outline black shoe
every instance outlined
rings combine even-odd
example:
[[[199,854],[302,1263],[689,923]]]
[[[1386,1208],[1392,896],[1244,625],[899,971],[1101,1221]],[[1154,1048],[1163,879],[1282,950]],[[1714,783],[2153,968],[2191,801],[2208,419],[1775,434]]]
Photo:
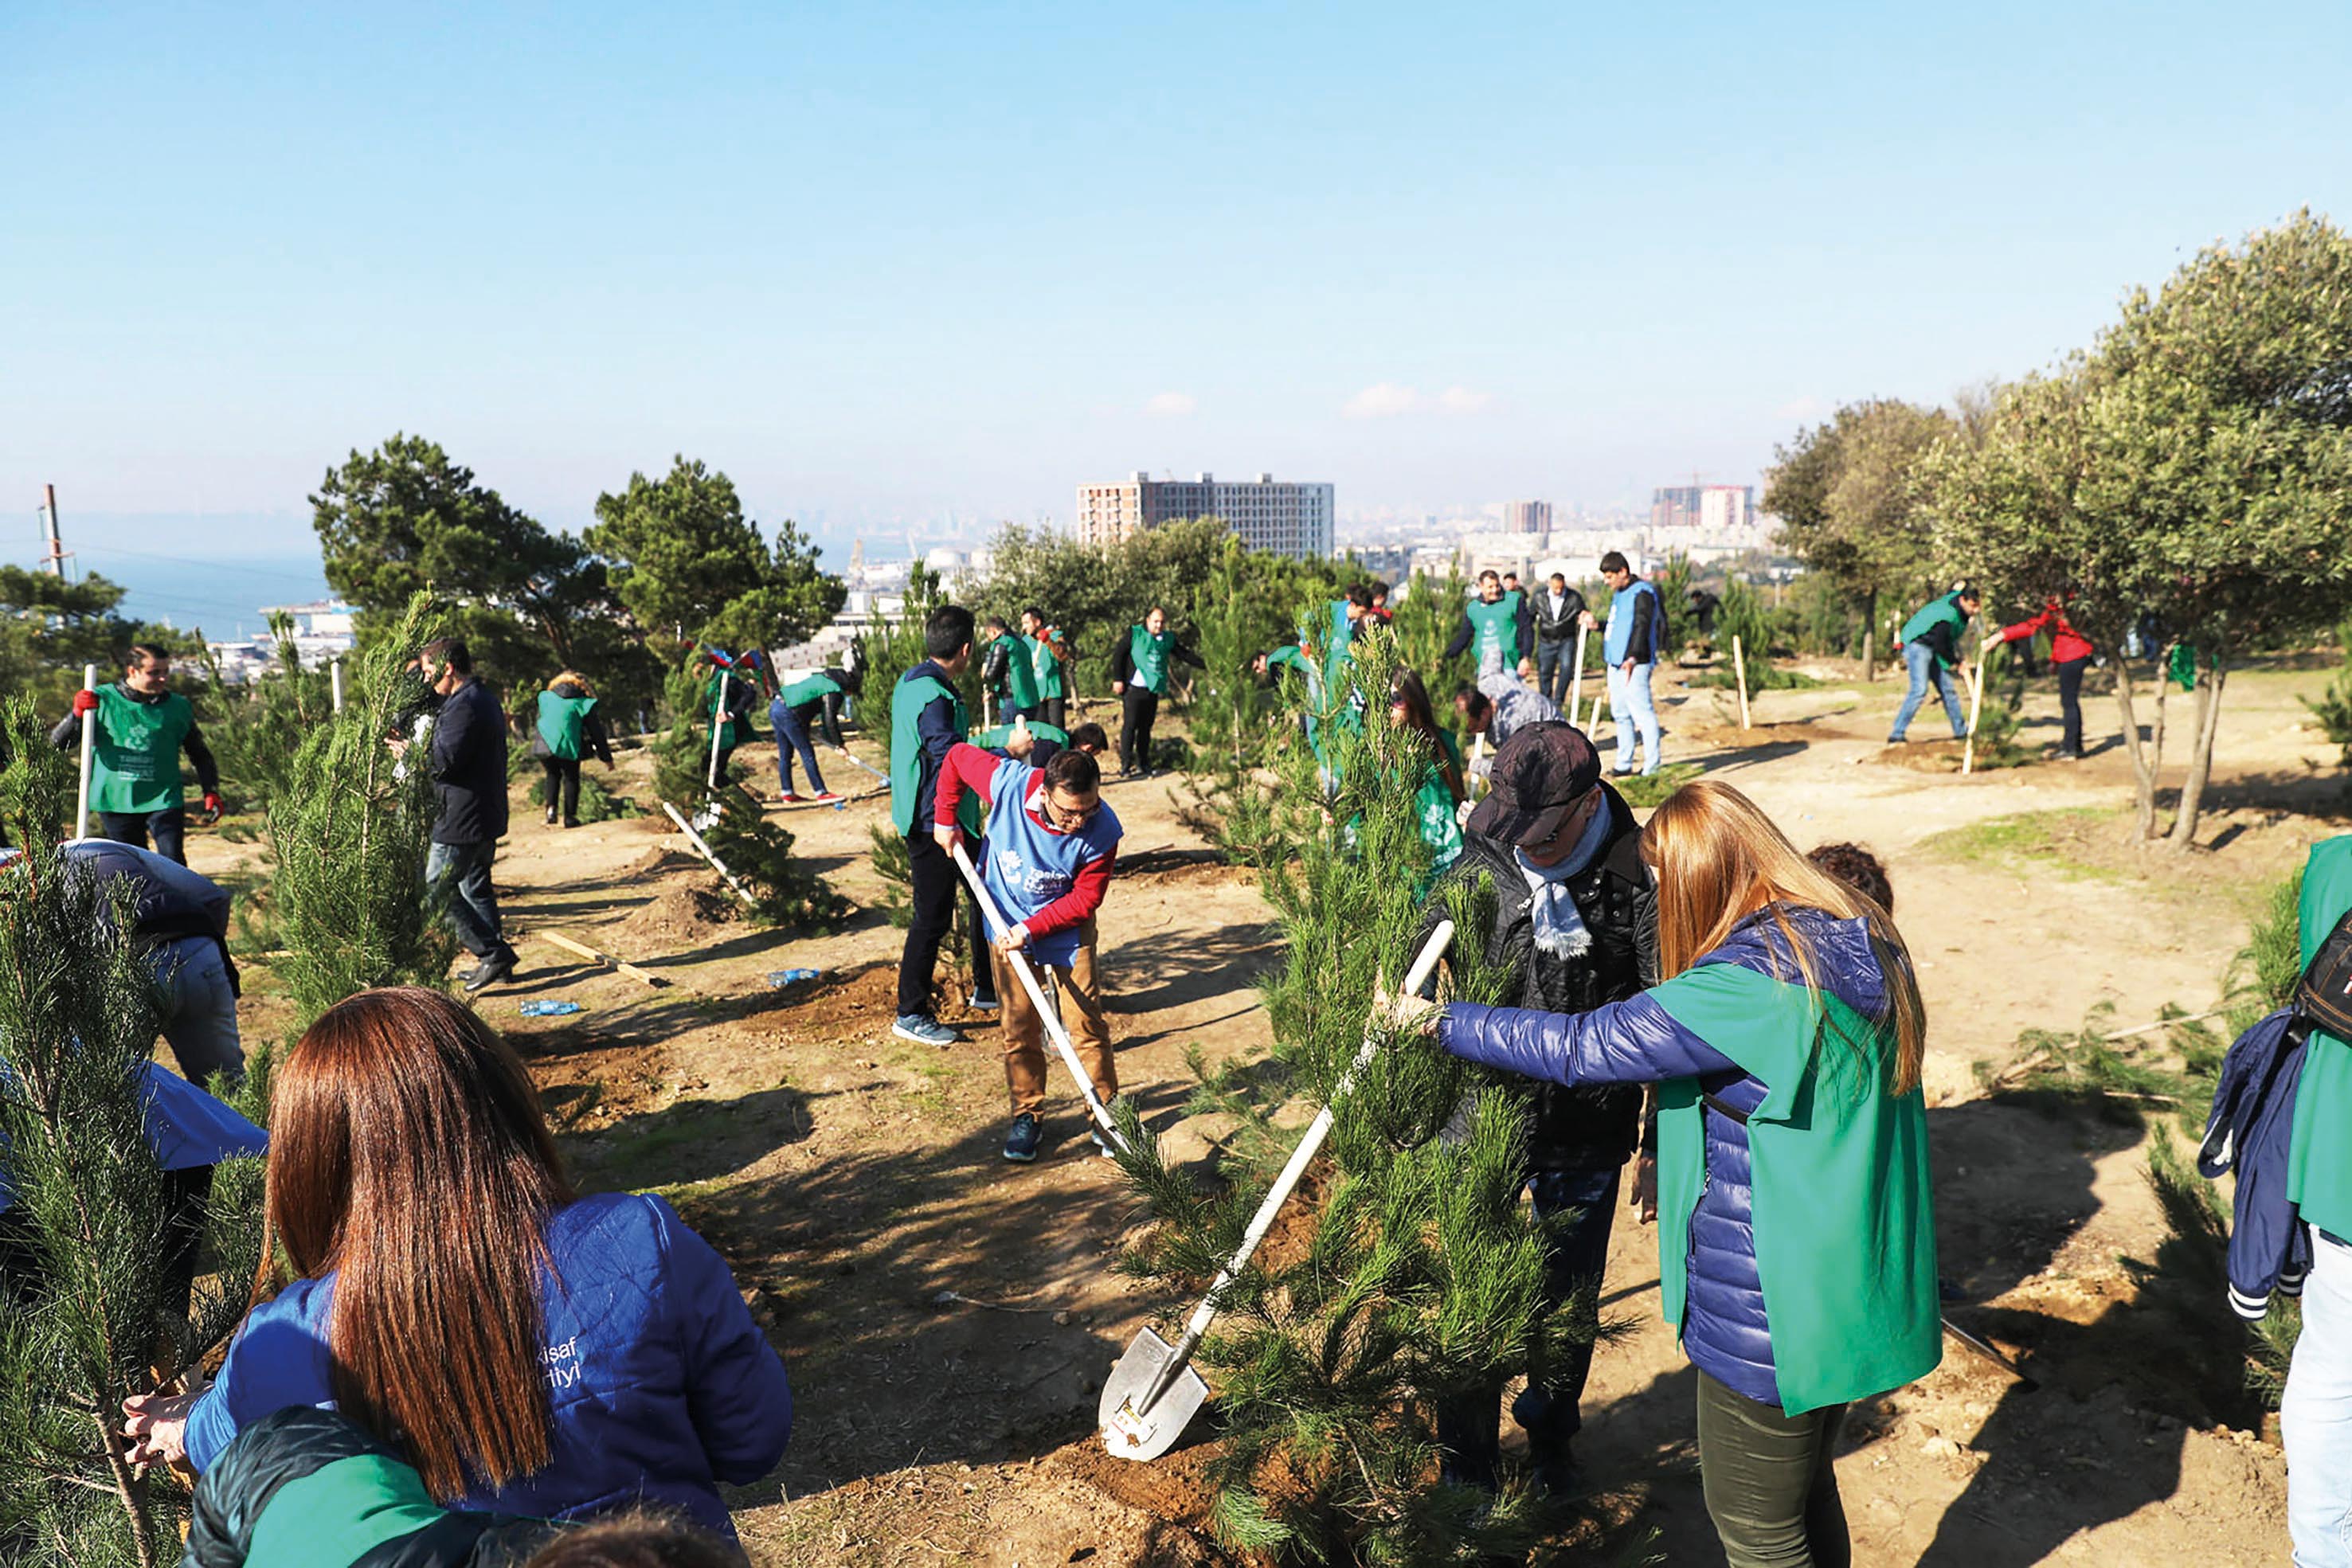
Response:
[[[519,961],[518,956],[510,946],[502,946],[490,955],[485,957],[477,968],[466,977],[462,988],[468,994],[474,994],[510,977]]]
[[[576,829],[582,825],[577,818],[568,817],[563,819],[561,825],[565,830]]]
[[[547,810],[545,816],[546,824],[551,826],[556,825],[558,821],[558,810],[556,807],[551,805]]]

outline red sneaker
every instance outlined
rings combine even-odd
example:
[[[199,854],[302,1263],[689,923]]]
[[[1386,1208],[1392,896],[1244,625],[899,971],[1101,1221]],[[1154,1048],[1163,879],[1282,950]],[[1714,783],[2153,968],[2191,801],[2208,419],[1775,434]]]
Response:
[[[777,797],[780,802],[786,804],[803,803],[805,799],[793,791],[784,791]]]
[[[811,797],[813,803],[826,804],[839,802],[845,798],[836,792],[828,789]]]

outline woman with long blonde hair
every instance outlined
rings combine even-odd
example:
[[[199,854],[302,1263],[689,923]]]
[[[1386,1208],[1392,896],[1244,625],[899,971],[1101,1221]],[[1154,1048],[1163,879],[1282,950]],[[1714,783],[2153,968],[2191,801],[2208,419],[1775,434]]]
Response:
[[[1831,1456],[1847,1404],[1920,1377],[1941,1359],[1932,1197],[1920,1077],[1926,1020],[1908,956],[1885,912],[1806,861],[1754,803],[1731,786],[1703,780],[1685,785],[1655,811],[1642,839],[1658,885],[1660,984],[1628,1000],[1579,1015],[1399,999],[1399,1020],[1418,1022],[1453,1054],[1528,1077],[1567,1084],[1659,1082],[1659,1235],[1663,1304],[1698,1374],[1698,1442],[1707,1507],[1733,1566],[1846,1563],[1850,1550]]]

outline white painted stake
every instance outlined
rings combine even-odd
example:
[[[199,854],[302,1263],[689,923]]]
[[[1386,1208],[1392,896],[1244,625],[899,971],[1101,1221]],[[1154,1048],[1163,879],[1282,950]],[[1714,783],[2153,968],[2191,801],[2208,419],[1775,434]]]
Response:
[[[716,708],[713,716],[712,747],[709,767],[708,787],[716,791],[719,782],[718,777],[721,747],[722,727],[728,723],[727,709],[732,672],[722,668]]]
[[[1740,637],[1736,632],[1733,637],[1736,677],[1738,684],[1741,727],[1744,731],[1751,727],[1749,699],[1744,669],[1744,654]]]
[[[340,658],[331,662],[331,705],[333,712],[341,712],[344,706],[342,662]]]
[[[93,708],[83,715],[81,728],[81,748],[76,839],[88,839],[91,808],[90,804],[94,765],[97,711]],[[98,690],[98,667],[94,663],[85,665],[85,690],[94,693]]]
[[[1962,774],[1968,777],[1972,771],[1974,740],[1980,709],[1983,672],[1983,651],[1980,646],[1977,662],[1971,673],[1969,709],[1965,744]]]
[[[1581,684],[1584,673],[1588,630],[1580,620],[1575,645],[1574,663],[1571,678],[1570,702],[1568,706],[1569,717],[1572,723],[1580,705]]]
[[[747,905],[756,906],[756,900],[723,864],[688,821],[674,806],[665,800],[661,804],[673,821],[688,839],[692,846],[712,867]]]

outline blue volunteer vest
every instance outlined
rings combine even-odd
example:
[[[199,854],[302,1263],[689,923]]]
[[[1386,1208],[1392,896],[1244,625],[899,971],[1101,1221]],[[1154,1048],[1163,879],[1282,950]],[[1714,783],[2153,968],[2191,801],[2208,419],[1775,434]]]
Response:
[[[1634,625],[1636,595],[1647,594],[1656,600],[1657,590],[1647,579],[1636,578],[1623,592],[1615,595],[1611,602],[1603,642],[1604,661],[1612,665],[1620,664],[1626,658]],[[1660,613],[1663,605],[1660,600],[1653,608],[1654,618]]]
[[[1041,771],[1015,759],[1000,763],[990,781],[983,880],[1005,919],[1018,925],[1071,890],[1081,867],[1114,851],[1123,835],[1121,827],[1108,803],[1076,834],[1055,833],[1032,821],[1024,808],[1026,798]],[[1064,967],[1073,962],[1081,932],[1076,926],[1034,939],[1029,949],[1042,961]]]

